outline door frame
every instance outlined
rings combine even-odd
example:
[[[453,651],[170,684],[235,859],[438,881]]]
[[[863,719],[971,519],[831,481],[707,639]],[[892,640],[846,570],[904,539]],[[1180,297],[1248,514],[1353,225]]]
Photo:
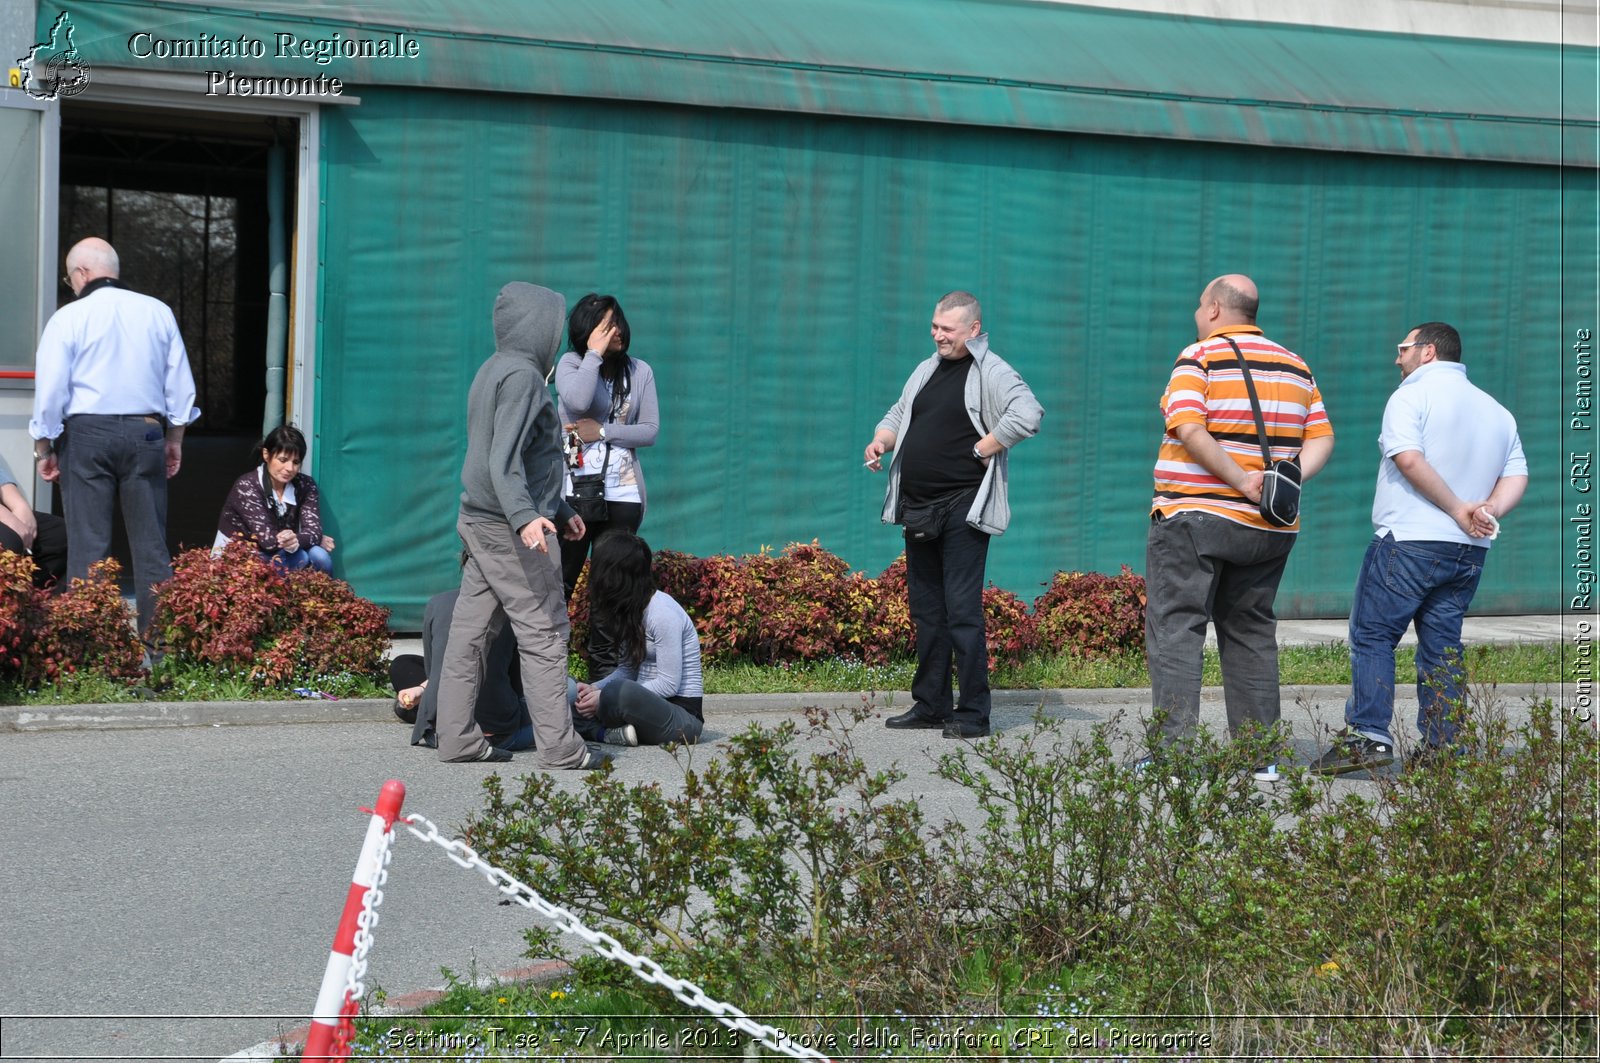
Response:
[[[92,81],[80,98],[101,103],[180,110],[272,115],[297,119],[299,134],[294,166],[294,229],[291,244],[291,274],[289,335],[291,351],[288,415],[309,438],[315,439],[316,413],[317,331],[321,285],[319,237],[321,230],[320,118],[323,105],[356,106],[358,97],[238,97],[206,96],[205,75],[95,66]],[[59,249],[55,247],[59,191],[59,106],[50,145],[51,180],[41,188],[48,202],[48,227],[40,242],[44,278],[50,279]]]

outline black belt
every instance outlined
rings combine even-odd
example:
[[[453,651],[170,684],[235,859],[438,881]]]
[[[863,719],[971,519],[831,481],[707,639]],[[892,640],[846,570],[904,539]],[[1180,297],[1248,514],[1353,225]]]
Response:
[[[155,413],[147,413],[143,414],[80,414],[70,415],[64,420],[69,423],[74,419],[91,417],[110,420],[142,420],[165,424],[165,418]]]

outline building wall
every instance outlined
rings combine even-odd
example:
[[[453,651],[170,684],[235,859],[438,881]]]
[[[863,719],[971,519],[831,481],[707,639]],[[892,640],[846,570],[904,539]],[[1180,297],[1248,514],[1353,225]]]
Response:
[[[1151,466],[1162,427],[1155,403],[1176,352],[1193,338],[1192,311],[1201,286],[1219,272],[1246,271],[1260,282],[1265,331],[1309,358],[1340,439],[1331,467],[1308,491],[1304,532],[1278,600],[1283,615],[1336,615],[1345,610],[1369,523],[1381,405],[1397,381],[1393,345],[1416,322],[1444,318],[1462,329],[1471,375],[1518,414],[1535,474],[1527,499],[1496,546],[1476,607],[1488,611],[1544,611],[1558,608],[1560,417],[1551,414],[1564,362],[1548,341],[1575,311],[1562,301],[1562,232],[1593,232],[1596,211],[1580,180],[1564,202],[1559,169],[662,106],[377,89],[324,122],[325,213],[319,476],[340,524],[343,563],[362,592],[395,607],[401,625],[455,578],[454,524],[467,383],[492,346],[489,309],[502,282],[525,278],[576,296],[593,289],[617,293],[630,315],[635,353],[656,368],[663,414],[660,443],[642,455],[651,501],[642,532],[653,546],[700,554],[750,551],[813,539],[874,573],[901,550],[897,531],[878,523],[884,479],[862,470],[859,453],[914,363],[930,351],[926,323],[938,294],[967,287],[982,298],[993,346],[1028,378],[1047,410],[1043,433],[1013,452],[1013,528],[991,549],[991,578],[1031,600],[1056,569],[1141,570]]]
[[[1322,26],[1397,33],[1594,46],[1600,38],[1596,4],[1589,0],[1339,0],[1333,4],[1322,0],[1062,0],[1080,5],[1244,21]]]

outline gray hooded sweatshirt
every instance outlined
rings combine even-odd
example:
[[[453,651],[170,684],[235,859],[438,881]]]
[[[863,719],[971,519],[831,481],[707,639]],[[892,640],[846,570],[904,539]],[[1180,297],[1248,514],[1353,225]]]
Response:
[[[462,471],[461,519],[471,522],[503,521],[516,531],[540,515],[561,525],[573,514],[562,496],[564,472],[558,415],[545,381],[560,349],[566,314],[565,300],[561,294],[526,282],[512,282],[501,289],[492,315],[498,348],[475,375],[468,397],[467,452]]]

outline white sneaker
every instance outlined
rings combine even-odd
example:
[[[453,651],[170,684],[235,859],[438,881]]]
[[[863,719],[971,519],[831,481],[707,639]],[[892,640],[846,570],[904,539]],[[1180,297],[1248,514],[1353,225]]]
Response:
[[[1253,772],[1253,777],[1255,781],[1262,782],[1278,782],[1280,778],[1276,763],[1270,763],[1263,766],[1257,767]]]
[[[629,724],[619,727],[606,728],[603,737],[603,743],[618,746],[635,747],[639,745],[639,741],[636,729],[633,725]]]

